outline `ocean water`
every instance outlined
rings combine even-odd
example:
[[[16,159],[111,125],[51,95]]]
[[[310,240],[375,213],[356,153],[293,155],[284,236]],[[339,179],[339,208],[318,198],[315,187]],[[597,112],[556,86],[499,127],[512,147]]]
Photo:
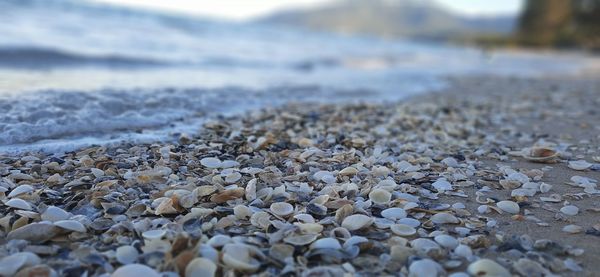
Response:
[[[204,121],[223,115],[239,114],[245,111],[280,105],[293,101],[328,103],[397,101],[412,95],[443,88],[447,76],[497,75],[528,76],[577,73],[585,67],[586,57],[582,55],[556,55],[519,52],[484,52],[477,49],[420,43],[403,40],[385,40],[370,38],[348,37],[248,23],[236,23],[101,5],[93,2],[61,0],[0,0],[0,153],[35,151],[60,152],[94,144],[114,144],[122,142],[148,142],[170,140],[182,133],[195,134]]]

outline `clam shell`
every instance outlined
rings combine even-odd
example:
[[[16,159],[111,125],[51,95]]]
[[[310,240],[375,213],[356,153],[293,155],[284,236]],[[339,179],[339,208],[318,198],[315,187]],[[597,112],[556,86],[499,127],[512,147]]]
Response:
[[[582,171],[588,169],[594,165],[584,160],[577,160],[575,161],[569,161],[568,166],[570,168],[575,170]]]
[[[460,220],[455,216],[449,213],[441,212],[443,213],[439,213],[435,214],[431,217],[431,221],[436,224],[456,224],[460,222]]]
[[[394,224],[390,226],[390,230],[395,234],[401,236],[411,236],[415,234],[416,234],[417,230],[413,227],[408,225],[402,224]]]
[[[66,230],[85,233],[86,229],[84,225],[78,221],[74,220],[61,220],[54,222],[54,226],[55,225]]]
[[[579,208],[573,205],[569,205],[562,207],[560,210],[560,212],[566,215],[568,215],[573,216],[578,214],[579,210]]]
[[[20,185],[14,189],[8,194],[8,198],[12,198],[22,194],[28,193],[33,191],[35,189],[30,185]]]
[[[324,238],[317,240],[311,244],[310,249],[341,249],[342,247],[338,240],[333,238]]]
[[[574,234],[583,232],[584,230],[584,228],[578,225],[576,225],[570,224],[572,225],[567,225],[562,228],[562,231],[568,233]]]
[[[384,205],[389,203],[391,199],[392,195],[389,191],[382,189],[376,188],[378,189],[373,189],[369,194],[369,198],[373,203],[380,204]]]
[[[46,210],[41,214],[41,218],[42,220],[54,222],[63,220],[67,220],[70,216],[70,214],[62,209],[55,206],[48,206]]]
[[[18,198],[14,198],[6,202],[5,205],[14,208],[24,210],[32,210],[32,209],[31,205],[27,202],[23,200]]]
[[[33,253],[27,252],[19,252],[21,253],[16,253],[9,256],[3,257],[0,261],[0,276],[12,276],[19,271],[22,267],[33,266],[40,264],[41,260],[38,256]]]
[[[341,226],[349,230],[349,231],[353,231],[361,229],[370,226],[373,222],[374,220],[370,217],[365,215],[359,214],[354,214],[356,215],[351,215],[345,218],[342,222]]]
[[[472,263],[468,266],[467,270],[472,276],[489,277],[510,277],[512,276],[508,270],[496,262],[489,259],[481,259]]]
[[[290,214],[294,211],[294,207],[290,204],[285,202],[279,202],[275,203],[270,204],[270,211],[274,214],[280,216],[286,216]]]
[[[260,262],[252,257],[251,252],[248,246],[241,244],[228,244],[223,247],[222,255],[222,261],[227,267],[242,271],[255,272],[260,266]]]
[[[111,277],[129,277],[133,276],[154,277],[160,277],[161,275],[153,269],[145,265],[141,264],[130,264],[123,266],[114,271]]]
[[[212,261],[208,259],[200,257],[201,258],[196,258],[189,262],[185,270],[185,276],[204,277],[211,277],[215,276],[217,269],[217,265]]]
[[[342,176],[350,176],[354,175],[358,173],[358,170],[354,167],[347,167],[341,170],[340,170],[338,174]]]
[[[423,260],[418,260],[411,263],[409,267],[409,277],[434,276],[440,276],[444,271],[441,265],[434,261],[430,259],[421,259]]]
[[[546,163],[554,161],[558,156],[558,152],[555,149],[547,147],[532,147],[529,151],[525,151],[525,154],[522,156],[526,159],[533,162]]]
[[[148,240],[155,240],[160,239],[166,235],[166,230],[165,230],[159,229],[161,230],[149,230],[142,233],[142,237]]]
[[[519,205],[515,202],[513,201],[505,200],[497,203],[496,204],[497,207],[503,211],[508,213],[515,214],[519,213],[520,209]]]
[[[393,208],[389,208],[381,211],[381,215],[385,218],[393,220],[396,220],[404,218],[408,215],[407,214],[405,210],[401,208],[397,208],[395,207]]]
[[[200,160],[201,165],[208,168],[218,168],[220,167],[222,163],[220,159],[212,157],[208,157]]]
[[[116,259],[119,263],[124,264],[131,264],[138,260],[139,254],[139,253],[135,247],[127,245],[123,246],[121,246],[116,249]]]
[[[457,239],[453,237],[448,235],[442,234],[443,235],[438,235],[434,237],[434,239],[437,243],[445,248],[450,249],[455,249],[459,244],[458,240]]]
[[[307,245],[315,241],[318,236],[317,234],[305,234],[303,235],[294,235],[287,237],[284,238],[283,241],[289,244],[300,246]]]
[[[38,223],[32,223],[11,231],[7,236],[7,240],[17,239],[21,239],[26,240],[37,243],[42,243],[51,239],[55,236],[61,233],[61,229],[58,227],[52,224],[44,222],[40,222]]]

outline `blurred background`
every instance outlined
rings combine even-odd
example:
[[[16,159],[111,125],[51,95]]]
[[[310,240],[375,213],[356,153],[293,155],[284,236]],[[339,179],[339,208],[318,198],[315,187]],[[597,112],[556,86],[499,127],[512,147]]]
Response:
[[[171,138],[182,132],[194,133],[203,121],[218,115],[230,114],[297,101],[336,103],[351,101],[392,101],[445,87],[448,77],[457,78],[481,75],[526,77],[576,73],[598,64],[592,53],[600,48],[600,0],[218,0],[0,0],[0,152],[27,149],[72,149],[79,146],[127,141],[153,141]]]

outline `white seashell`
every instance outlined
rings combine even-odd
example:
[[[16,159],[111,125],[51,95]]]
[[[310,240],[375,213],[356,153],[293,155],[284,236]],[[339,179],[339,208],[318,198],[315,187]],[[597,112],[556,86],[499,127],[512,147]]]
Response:
[[[579,208],[573,205],[569,205],[562,207],[560,210],[563,214],[573,216],[578,214],[579,210]]]
[[[455,254],[466,259],[470,259],[473,255],[472,249],[468,246],[463,244],[459,244],[454,250],[454,254]]]
[[[3,257],[0,261],[0,276],[12,276],[16,273],[23,267],[34,266],[40,264],[42,260],[38,256],[33,253],[27,252],[19,252],[21,253],[16,253],[9,256]]]
[[[503,211],[508,213],[515,214],[519,213],[520,209],[519,205],[515,202],[513,201],[505,200],[497,203],[496,204],[497,207]]]
[[[299,246],[301,246],[309,244],[316,240],[318,236],[317,234],[306,234],[302,235],[295,235],[283,238],[284,242],[294,245]]]
[[[129,277],[133,276],[154,277],[160,277],[161,275],[153,269],[145,265],[141,264],[129,264],[118,268],[111,276],[112,277]]]
[[[435,188],[435,189],[441,192],[451,190],[453,189],[451,183],[449,183],[445,178],[441,178],[437,180],[431,185]]]
[[[218,248],[222,247],[227,244],[231,242],[232,240],[230,236],[222,235],[215,235],[207,241],[207,244],[214,248]]]
[[[354,167],[347,167],[343,169],[337,173],[342,176],[350,176],[354,175],[358,173],[358,170]]]
[[[245,190],[245,194],[246,200],[251,201],[255,200],[257,197],[256,187],[257,179],[255,178],[251,180],[250,180],[246,186]]]
[[[584,231],[584,228],[580,226],[571,224],[572,225],[567,225],[562,228],[563,233],[564,232],[573,234],[580,233]]]
[[[331,238],[323,238],[313,242],[310,247],[312,249],[341,249],[342,247],[337,239]]]
[[[166,235],[166,230],[149,230],[142,233],[142,237],[148,240],[151,240],[160,239],[164,236]]]
[[[456,217],[453,215],[448,213],[442,212],[443,213],[438,213],[434,215],[431,217],[431,221],[436,224],[456,224],[460,222],[460,220]]]
[[[304,223],[315,223],[315,220],[313,216],[309,214],[297,214],[292,217]]]
[[[419,220],[412,218],[403,218],[397,221],[399,222],[397,223],[407,225],[415,228],[419,226],[421,224]]]
[[[31,205],[27,202],[23,200],[18,198],[14,198],[6,202],[5,205],[14,208],[24,210],[32,210],[32,209]]]
[[[196,277],[211,277],[215,276],[217,270],[217,266],[214,262],[209,259],[199,257],[201,258],[196,258],[189,262],[185,270],[185,276]]]
[[[396,220],[404,218],[408,215],[407,214],[405,210],[401,208],[389,208],[381,211],[381,215],[385,218],[393,220]]]
[[[260,266],[260,262],[252,257],[250,248],[248,246],[241,244],[228,244],[223,247],[222,254],[222,260],[224,264],[228,267],[239,270],[252,272],[257,270]]]
[[[403,224],[394,224],[390,226],[390,230],[395,234],[399,236],[411,236],[415,234],[417,232],[415,228],[411,226]]]
[[[280,216],[286,216],[290,214],[294,211],[294,207],[290,204],[285,202],[275,202],[277,203],[272,203],[270,206],[270,211],[274,214]]]
[[[316,223],[299,223],[297,222],[293,224],[296,226],[297,226],[302,233],[312,233],[317,234],[321,233],[324,227],[323,226],[323,225]]]
[[[208,157],[200,160],[201,165],[208,168],[218,168],[220,167],[222,163],[220,160],[220,159],[212,157]]]
[[[100,177],[104,176],[105,172],[103,170],[96,168],[90,168],[91,172],[96,178],[100,178]]]
[[[441,249],[439,244],[432,240],[423,238],[419,238],[412,240],[410,243],[411,247],[420,252],[428,253],[431,250],[437,249]]]
[[[74,220],[62,220],[54,222],[54,225],[64,229],[72,231],[85,233],[86,229],[84,225],[78,221]]]
[[[232,160],[225,160],[221,162],[220,167],[223,168],[230,168],[237,167],[241,164],[239,162]]]
[[[576,161],[569,161],[568,166],[569,168],[580,171],[585,170],[593,166],[593,164],[586,162],[588,161],[582,160],[578,160]]]
[[[373,189],[369,194],[369,198],[373,203],[380,204],[386,204],[390,202],[392,195],[389,191],[382,189],[376,188],[378,189]]]
[[[127,245],[123,246],[121,246],[116,249],[116,259],[119,263],[124,264],[131,264],[138,260],[139,254],[139,253],[135,247]]]
[[[472,276],[487,277],[510,277],[512,276],[508,270],[496,262],[489,259],[481,259],[477,261],[472,263],[468,266],[467,270]]]
[[[477,211],[481,214],[486,214],[490,212],[490,207],[489,209],[488,205],[480,205],[477,209]]]
[[[238,205],[234,207],[233,211],[235,216],[239,219],[245,219],[251,216],[252,214],[252,210],[246,206],[242,205]]]
[[[231,184],[236,182],[240,180],[242,176],[239,172],[231,172],[233,173],[229,174],[225,177],[225,181],[226,183]]]
[[[552,189],[552,185],[545,183],[542,182],[539,189],[541,193],[545,193],[550,191]]]
[[[446,157],[448,158],[444,158],[441,162],[442,163],[449,167],[458,168],[459,166],[459,162],[458,164],[457,160],[452,157]]]
[[[444,271],[441,265],[434,261],[430,259],[421,259],[423,260],[418,260],[411,263],[409,267],[409,277],[434,277],[439,276]]]
[[[31,192],[35,189],[30,185],[20,185],[14,189],[8,194],[8,198],[16,197],[16,196],[27,193]]]
[[[455,249],[459,244],[458,240],[455,238],[451,236],[443,234],[444,235],[438,235],[434,237],[434,240],[439,244],[445,248],[450,249]]]
[[[63,220],[67,220],[70,216],[70,214],[62,209],[55,206],[48,206],[46,210],[41,214],[41,218],[42,220],[54,222]]]
[[[349,231],[353,231],[357,230],[370,226],[373,222],[374,220],[370,217],[365,215],[359,214],[354,214],[356,215],[351,215],[345,218],[344,219],[341,226],[349,230]]]

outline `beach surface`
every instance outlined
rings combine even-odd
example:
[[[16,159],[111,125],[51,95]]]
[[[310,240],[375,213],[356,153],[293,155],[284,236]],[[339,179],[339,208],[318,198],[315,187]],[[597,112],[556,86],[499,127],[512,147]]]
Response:
[[[600,81],[585,75],[578,77],[509,78],[497,77],[449,78],[446,88],[400,101],[376,104],[337,104],[297,103],[210,120],[196,133],[182,134],[178,142],[138,143],[91,147],[65,153],[40,153],[0,154],[1,225],[0,270],[2,275],[42,273],[46,276],[85,274],[121,276],[162,274],[196,276],[257,274],[268,275],[342,276],[346,274],[426,276],[430,275],[479,276],[595,276],[600,269],[594,258],[600,256],[600,227],[597,182],[600,178]]]

